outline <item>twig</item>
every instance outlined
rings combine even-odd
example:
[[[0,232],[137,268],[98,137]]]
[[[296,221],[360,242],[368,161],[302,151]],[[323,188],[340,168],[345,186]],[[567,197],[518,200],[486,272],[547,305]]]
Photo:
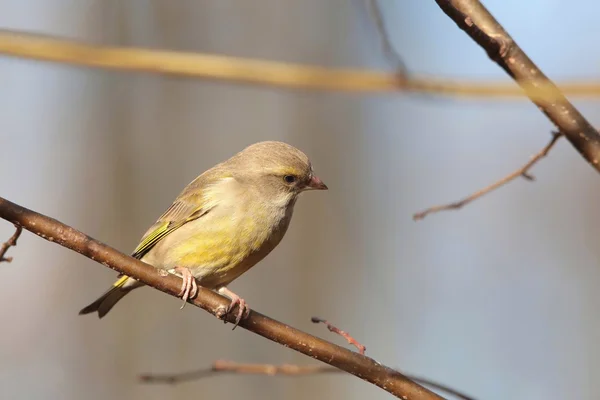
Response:
[[[477,0],[435,0],[439,7],[463,30],[486,51],[489,57],[494,61],[523,88],[526,94],[537,107],[555,124],[558,129],[590,164],[600,173],[600,134],[567,99],[553,83],[532,61],[484,6]],[[538,97],[537,88],[544,86],[552,96],[544,97]]]
[[[383,365],[368,357],[356,353],[306,333],[252,310],[248,317],[242,320],[239,326],[275,342],[352,374],[383,389],[399,398],[420,399],[442,399],[438,395],[412,381],[397,371]],[[20,206],[0,197],[0,217],[15,224],[47,240],[75,251],[91,259],[154,288],[174,296],[180,292],[181,279],[173,275],[162,276],[159,270],[110,247],[61,222]],[[198,295],[188,302],[209,312],[214,315],[220,314],[231,302],[213,291],[199,287]],[[230,323],[234,322],[236,313],[229,313],[224,318]]]
[[[386,26],[381,7],[378,0],[367,0],[369,9],[375,23],[381,42],[382,50],[385,56],[397,71],[400,76],[406,78],[408,74],[408,70],[405,63],[399,53],[395,48],[390,38],[389,32]]]
[[[274,376],[283,376],[294,377],[319,374],[339,373],[343,371],[327,365],[303,366],[288,364],[275,365],[271,364],[248,364],[240,363],[224,360],[218,360],[213,363],[211,367],[175,374],[145,374],[138,377],[143,383],[164,384],[178,384],[214,376],[228,374],[248,374]],[[447,393],[455,396],[464,400],[475,400],[474,398],[455,389],[428,379],[407,375],[411,379],[419,383]]]
[[[317,323],[322,323],[327,326],[328,330],[341,336],[346,339],[348,343],[356,347],[361,355],[364,355],[366,348],[365,346],[361,344],[348,333],[338,328],[326,320],[316,317],[312,317],[310,322]]]
[[[523,90],[512,83],[459,81],[443,79],[438,77],[411,75],[409,79],[398,79],[398,74],[354,69],[334,69],[261,60],[256,60],[210,54],[177,52],[121,47],[100,46],[43,35],[38,35],[21,32],[0,30],[0,54],[9,56],[98,68],[182,76],[203,79],[283,88],[376,93],[381,92],[404,92],[468,98],[523,99]],[[600,82],[596,81],[562,82],[561,89],[571,96],[594,98],[600,96]],[[532,97],[553,101],[556,87],[537,84],[527,92]]]
[[[459,201],[447,204],[439,205],[428,208],[423,211],[413,214],[413,220],[421,220],[430,214],[446,210],[454,210],[459,209],[471,202],[493,191],[515,179],[521,176],[526,179],[531,181],[535,179],[535,177],[529,174],[529,170],[539,161],[545,157],[562,135],[557,132],[553,132],[551,140],[523,166],[488,186],[473,193]]]
[[[4,257],[9,248],[17,245],[17,240],[20,236],[22,232],[22,228],[20,225],[14,224],[15,228],[15,232],[9,239],[9,240],[4,243],[0,246],[0,262],[12,262],[13,257]]]
[[[336,368],[327,365],[307,366],[302,366],[287,364],[278,365],[266,364],[244,364],[223,360],[218,360],[213,363],[211,367],[175,374],[143,374],[138,378],[145,383],[158,383],[175,384],[182,383],[216,375],[227,374],[250,374],[276,376],[274,375],[296,376],[327,373],[333,373],[344,372]]]

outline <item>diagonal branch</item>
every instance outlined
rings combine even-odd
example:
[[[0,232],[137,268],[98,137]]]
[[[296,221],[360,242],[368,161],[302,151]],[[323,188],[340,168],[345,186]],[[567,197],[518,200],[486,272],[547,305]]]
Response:
[[[522,177],[528,180],[534,180],[535,178],[529,174],[529,170],[539,161],[545,157],[562,135],[557,132],[553,132],[551,140],[525,164],[521,167],[488,186],[479,190],[456,202],[434,206],[426,209],[413,215],[413,220],[420,220],[424,218],[428,215],[434,213],[447,210],[454,210],[459,209],[473,201],[497,189],[515,179],[519,177]]]
[[[14,224],[16,229],[14,234],[9,238],[9,240],[4,243],[0,246],[0,262],[12,262],[13,257],[4,257],[9,248],[16,246],[17,240],[20,236],[22,232],[22,228],[19,224]]]
[[[438,395],[414,382],[399,372],[383,365],[372,359],[301,331],[252,310],[248,317],[240,322],[239,326],[245,329],[311,357],[352,374],[383,389],[399,398],[418,399],[442,399]],[[178,295],[181,285],[181,279],[173,275],[161,276],[159,270],[114,249],[56,220],[20,206],[0,197],[0,217],[15,224],[45,239],[75,251],[97,262],[140,281],[147,285],[174,296]],[[196,298],[188,301],[216,316],[229,305],[229,300],[212,291],[199,287],[199,292]],[[229,322],[234,322],[236,313],[230,313],[224,317]]]
[[[319,374],[339,373],[343,371],[333,367],[325,365],[303,366],[288,364],[275,365],[271,364],[250,364],[240,363],[224,360],[217,360],[210,367],[176,374],[145,374],[140,376],[140,380],[145,383],[162,384],[178,384],[214,376],[228,374],[248,374],[274,376],[282,376],[295,377]],[[406,375],[412,380],[419,383],[450,394],[464,400],[475,400],[473,397],[447,386],[428,379]]]
[[[486,51],[489,57],[508,73],[524,90],[533,103],[555,124],[558,129],[591,165],[600,173],[600,134],[567,99],[553,83],[543,73],[524,52],[498,22],[478,0],[435,0],[439,7],[463,30]],[[547,97],[540,97],[536,95],[536,90],[542,86],[550,90],[551,96]]]

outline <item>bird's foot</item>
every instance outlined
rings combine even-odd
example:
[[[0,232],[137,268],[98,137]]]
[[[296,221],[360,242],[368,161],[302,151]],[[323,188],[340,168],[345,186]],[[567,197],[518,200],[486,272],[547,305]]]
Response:
[[[198,294],[198,288],[196,280],[189,269],[184,267],[175,267],[174,271],[181,275],[183,282],[182,281],[181,292],[177,295],[183,299],[183,303],[180,309],[183,309],[188,299],[193,298]]]
[[[218,288],[218,293],[230,297],[231,301],[228,307],[224,311],[221,315],[216,315],[221,318],[230,313],[237,305],[238,310],[234,326],[232,329],[236,328],[242,319],[249,317],[250,310],[249,306],[246,304],[245,300],[241,298],[236,294],[230,290],[225,287]]]

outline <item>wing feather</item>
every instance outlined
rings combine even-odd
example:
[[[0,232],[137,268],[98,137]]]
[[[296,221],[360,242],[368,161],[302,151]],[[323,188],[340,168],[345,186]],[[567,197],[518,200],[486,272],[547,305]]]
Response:
[[[140,259],[152,249],[160,240],[185,224],[202,217],[218,204],[214,200],[208,201],[205,193],[224,179],[220,179],[211,185],[208,181],[211,177],[203,174],[187,186],[174,202],[161,216],[156,222],[145,234],[142,238],[140,243],[131,255],[134,257]]]

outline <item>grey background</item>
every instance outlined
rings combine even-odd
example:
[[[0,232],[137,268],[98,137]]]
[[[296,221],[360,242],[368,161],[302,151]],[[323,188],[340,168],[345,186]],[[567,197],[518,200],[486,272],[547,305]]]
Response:
[[[309,321],[311,314],[329,318],[364,342],[374,359],[464,390],[482,399],[598,398],[599,349],[600,254],[597,247],[599,178],[564,141],[533,171],[539,180],[533,184],[520,180],[460,211],[435,215],[415,224],[412,213],[435,203],[457,199],[511,171],[547,142],[552,125],[529,101],[461,100],[397,94],[371,95],[279,90],[152,75],[104,71],[0,57],[0,172],[3,197],[61,220],[125,252],[133,249],[144,231],[193,177],[251,143],[268,139],[284,140],[306,151],[330,191],[303,195],[285,240],[265,261],[232,285],[258,311],[337,342],[344,342]],[[1,265],[0,298],[0,396],[9,399],[164,399],[209,398],[231,399],[390,398],[386,393],[355,378],[340,376],[281,378],[245,376],[218,377],[174,387],[137,384],[136,375],[143,372],[174,372],[197,368],[222,358],[243,362],[310,364],[314,361],[247,332],[231,329],[192,307],[179,311],[179,301],[147,288],[130,296],[104,320],[76,315],[79,309],[101,293],[114,280],[114,273],[74,253],[24,233],[18,247],[11,250],[15,262]],[[105,0],[0,0],[0,27],[58,35],[94,43],[213,53],[320,65],[388,69],[375,29],[362,1]],[[543,70],[555,79],[597,78],[600,58],[597,48],[599,3],[589,0],[572,1],[567,7],[559,0],[490,0],[485,3]],[[498,67],[430,1],[380,1],[395,44],[413,71],[466,79],[509,80]],[[596,101],[575,102],[594,125],[599,117]],[[11,235],[12,225],[0,222],[0,239]]]

